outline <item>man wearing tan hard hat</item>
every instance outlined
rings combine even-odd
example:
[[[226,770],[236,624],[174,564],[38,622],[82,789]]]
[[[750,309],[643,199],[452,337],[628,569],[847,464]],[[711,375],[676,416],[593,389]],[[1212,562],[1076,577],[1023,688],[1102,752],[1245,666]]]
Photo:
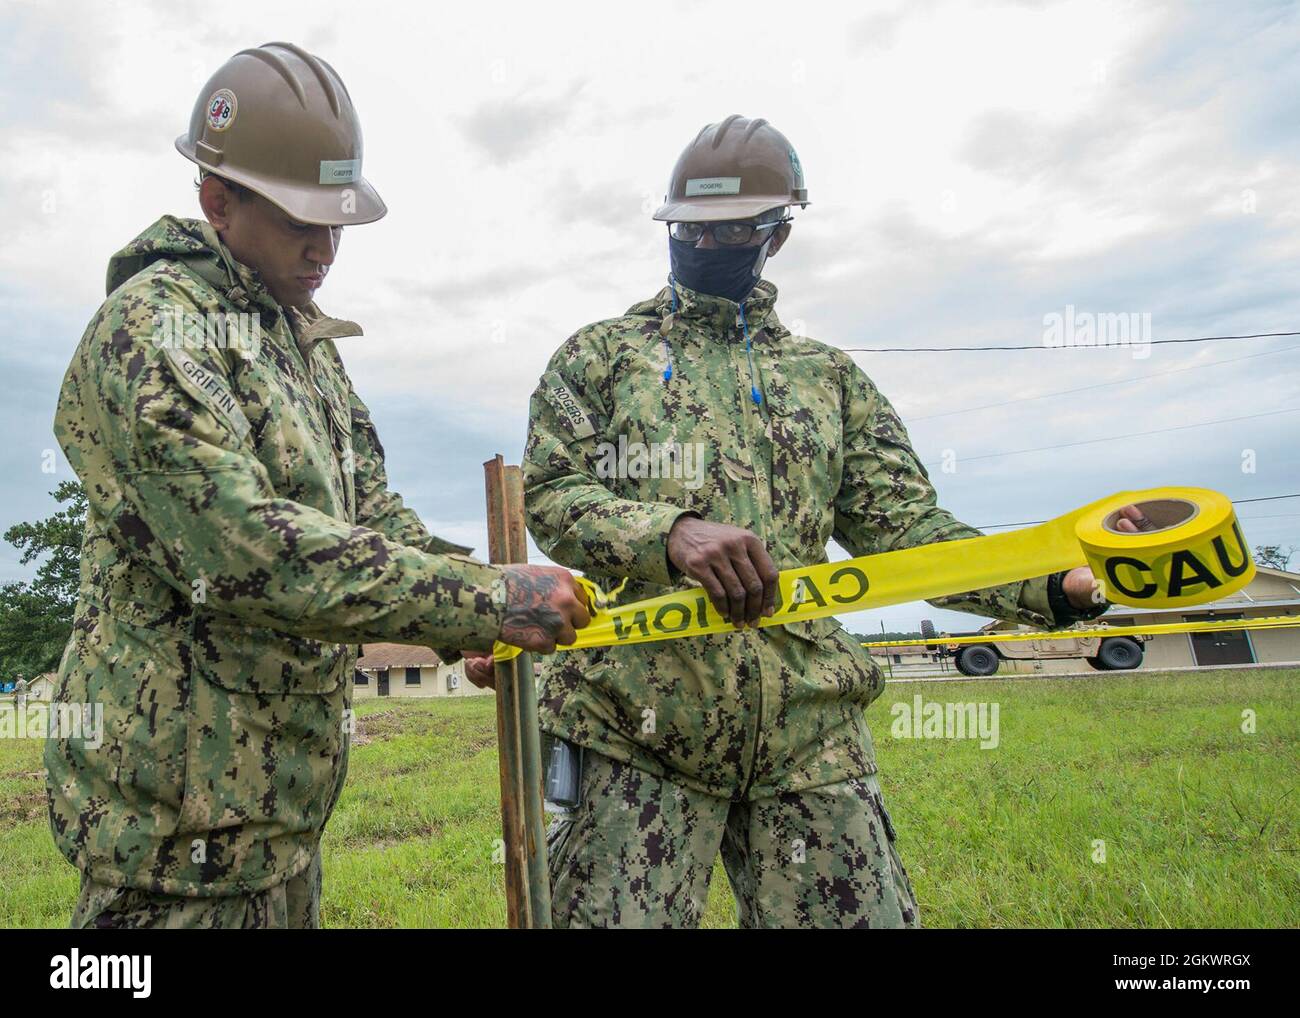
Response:
[[[367,408],[353,389],[336,344],[362,335],[359,325],[325,315],[313,301],[336,259],[343,227],[377,221],[387,209],[364,175],[361,129],[348,92],[331,65],[289,43],[271,43],[237,53],[207,82],[176,148],[200,167],[202,221],[164,216],[109,261],[106,300],[84,333],[61,390],[54,430],[89,498],[77,615],[53,699],[71,707],[102,707],[104,740],[52,739],[46,749],[51,823],[57,846],[83,874],[73,926],[298,927],[319,925],[320,837],[339,796],[347,769],[356,645],[368,640],[428,645],[453,661],[463,649],[471,679],[482,683],[494,639],[545,653],[589,620],[581,592],[567,571],[552,567],[488,567],[433,534],[387,485],[383,451]]]
[[[791,209],[810,205],[801,161],[787,138],[764,120],[732,116],[703,128],[680,156],[655,219],[668,223],[669,285],[622,316],[579,329],[553,356],[533,397],[524,471],[529,530],[550,558],[613,586],[626,576],[625,601],[701,584],[718,612],[743,632],[562,654],[544,667],[540,714],[556,759],[580,775],[552,807],[565,810],[548,834],[556,926],[693,926],[699,924],[715,859],[720,851],[743,926],[913,927],[919,912],[883,800],[864,710],[885,687],[880,668],[834,618],[759,629],[753,625],[774,610],[778,569],[826,561],[831,538],[856,556],[977,534],[943,510],[894,410],[847,353],[788,331],[776,315],[777,290],[763,271],[791,235]],[[1100,614],[1091,573],[1086,568],[945,598],[938,605],[1053,628]],[[655,469],[625,467],[606,452],[635,446]]]

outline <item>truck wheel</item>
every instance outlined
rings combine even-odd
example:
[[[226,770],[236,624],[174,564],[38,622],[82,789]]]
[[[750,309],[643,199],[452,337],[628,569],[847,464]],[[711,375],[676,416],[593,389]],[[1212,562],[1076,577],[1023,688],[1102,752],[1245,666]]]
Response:
[[[933,640],[936,635],[936,631],[932,620],[928,619],[923,619],[920,623],[920,632],[923,638],[929,640]],[[935,649],[933,644],[927,644],[924,649],[933,651]]]
[[[1126,637],[1112,637],[1102,640],[1097,657],[1104,670],[1129,670],[1137,668],[1143,660],[1143,649],[1137,641]]]
[[[985,645],[972,645],[960,650],[956,660],[957,668],[964,674],[970,676],[985,676],[994,674],[999,666],[999,657],[994,649]]]

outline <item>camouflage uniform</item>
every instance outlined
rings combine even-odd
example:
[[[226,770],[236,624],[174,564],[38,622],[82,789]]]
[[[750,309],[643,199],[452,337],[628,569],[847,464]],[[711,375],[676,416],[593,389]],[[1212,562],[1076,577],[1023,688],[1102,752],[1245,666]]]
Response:
[[[592,752],[584,756],[580,803],[572,813],[553,822],[547,834],[555,927],[698,927],[707,900],[712,862],[720,852],[735,895],[740,924],[747,928],[918,926],[919,918],[912,888],[894,844],[895,835],[874,774],[798,792],[785,792],[760,799],[734,801],[694,791],[687,786]]]
[[[353,391],[334,340],[361,334],[355,324],[278,306],[254,272],[234,262],[207,223],[164,217],[111,260],[108,297],[80,341],[60,394],[54,432],[90,497],[74,631],[59,670],[56,703],[103,703],[105,737],[97,748],[77,739],[51,740],[46,749],[51,823],[57,846],[88,878],[75,921],[95,925],[97,907],[129,922],[228,924],[315,921],[316,877],[320,836],[340,792],[347,768],[351,685],[358,642],[374,640],[486,649],[500,630],[504,589],[499,571],[464,557],[465,550],[432,536],[387,486],[381,447],[366,407]],[[175,312],[260,314],[260,343],[247,351],[215,342],[189,347],[157,344],[160,316]]]
[[[587,748],[586,803],[553,830],[556,922],[688,924],[698,918],[698,898],[719,844],[738,895],[742,921],[819,925],[901,925],[915,922],[915,909],[874,779],[874,748],[862,712],[883,690],[882,671],[833,618],[726,635],[560,654],[543,669],[540,711],[544,730]],[[674,285],[619,318],[584,327],[559,348],[533,397],[524,471],[529,528],[539,546],[556,561],[611,584],[628,576],[627,601],[690,585],[666,558],[666,535],[683,512],[749,529],[763,541],[779,569],[824,561],[831,537],[856,556],[957,539],[978,533],[935,506],[935,493],[894,410],[847,354],[784,329],[775,313],[776,287],[762,281],[743,305],[753,350],[751,370],[737,304]],[[621,437],[630,443],[683,446],[700,442],[703,484],[693,488],[684,476],[603,476],[599,464]],[[1043,626],[1055,623],[1044,577],[943,599],[935,604]],[[809,859],[803,870],[779,862],[801,840]]]
[[[76,929],[166,928],[171,929],[318,929],[321,885],[321,861],[318,851],[305,869],[282,882],[255,893],[205,897],[159,894],[134,888],[98,883],[82,871],[80,892],[70,927]]]

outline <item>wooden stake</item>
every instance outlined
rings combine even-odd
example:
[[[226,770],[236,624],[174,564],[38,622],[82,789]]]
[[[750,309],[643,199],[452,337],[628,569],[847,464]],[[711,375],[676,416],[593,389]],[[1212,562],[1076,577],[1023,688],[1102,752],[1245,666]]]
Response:
[[[551,928],[549,877],[547,867],[540,733],[535,684],[530,654],[521,654],[512,660],[495,665],[500,783],[508,925],[512,928]],[[521,468],[505,464],[501,454],[484,464],[486,488],[490,562],[527,564],[527,552]]]

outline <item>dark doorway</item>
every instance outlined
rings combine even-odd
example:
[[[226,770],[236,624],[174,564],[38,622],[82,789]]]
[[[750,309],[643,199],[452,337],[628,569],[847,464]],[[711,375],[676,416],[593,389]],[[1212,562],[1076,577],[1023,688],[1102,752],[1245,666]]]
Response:
[[[1224,630],[1211,632],[1199,632],[1189,634],[1191,641],[1194,659],[1198,666],[1215,666],[1256,663],[1253,648],[1247,630]],[[1223,621],[1242,618],[1241,613],[1192,616],[1184,616],[1185,621],[1191,622],[1210,621]]]
[[[378,696],[385,697],[389,695],[389,673],[388,669],[384,669],[377,672],[378,688]]]

